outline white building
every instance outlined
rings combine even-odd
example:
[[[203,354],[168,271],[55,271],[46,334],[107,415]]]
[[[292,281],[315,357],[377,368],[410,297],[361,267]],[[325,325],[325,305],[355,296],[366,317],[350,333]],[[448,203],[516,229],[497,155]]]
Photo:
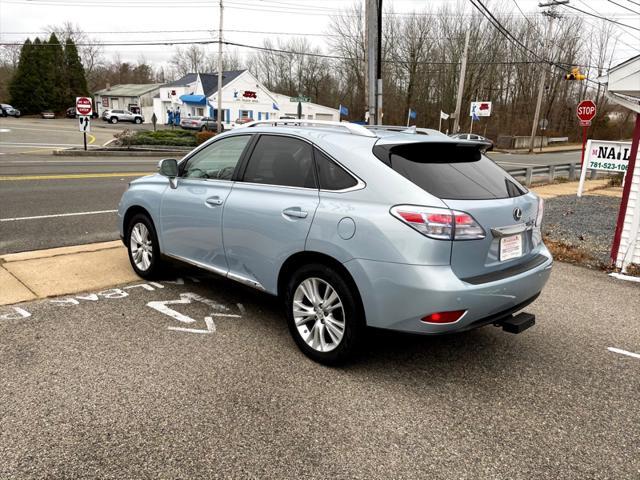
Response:
[[[291,102],[288,96],[272,93],[264,86],[247,70],[223,71],[222,98],[223,123],[229,128],[238,119],[247,119],[260,120],[278,118],[285,116],[297,116],[297,103]],[[168,123],[168,112],[179,110],[182,118],[186,116],[208,116],[217,119],[218,74],[191,73],[178,80],[162,86],[152,105],[159,123]],[[339,115],[337,109],[310,103],[302,103],[302,118],[329,120],[339,120]]]
[[[106,88],[98,91],[94,93],[94,104],[97,112],[101,116],[105,109],[124,109],[129,110],[135,113],[141,113],[145,118],[145,123],[150,123],[153,111],[154,97],[157,96],[162,84],[122,84],[111,86],[107,84]]]

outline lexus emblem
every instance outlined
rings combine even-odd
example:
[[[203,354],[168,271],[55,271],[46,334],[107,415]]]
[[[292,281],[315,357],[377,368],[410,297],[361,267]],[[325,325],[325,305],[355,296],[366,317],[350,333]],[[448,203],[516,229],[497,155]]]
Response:
[[[513,218],[517,221],[519,221],[522,217],[522,210],[519,208],[515,208],[513,211]]]

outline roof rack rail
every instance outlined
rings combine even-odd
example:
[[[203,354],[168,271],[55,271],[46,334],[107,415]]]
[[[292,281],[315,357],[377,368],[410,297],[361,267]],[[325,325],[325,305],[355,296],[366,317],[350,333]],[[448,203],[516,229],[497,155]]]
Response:
[[[260,125],[270,125],[277,126],[278,124],[287,125],[311,125],[338,127],[348,130],[351,134],[369,137],[376,137],[376,135],[362,125],[346,122],[342,122],[322,120],[300,119],[270,119],[268,120],[260,120],[247,123],[241,126],[241,128],[248,128]]]
[[[412,126],[407,127],[403,125],[396,126],[392,125],[366,125],[365,128],[372,130],[379,130],[392,131],[404,133],[414,134],[431,135],[435,135],[440,134],[444,136],[448,136],[447,135],[434,129]]]

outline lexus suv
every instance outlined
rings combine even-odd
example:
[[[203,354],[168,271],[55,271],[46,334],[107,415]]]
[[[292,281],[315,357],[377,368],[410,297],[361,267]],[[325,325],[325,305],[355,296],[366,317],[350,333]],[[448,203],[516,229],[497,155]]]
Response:
[[[540,238],[544,202],[480,152],[477,144],[456,140],[432,130],[376,127],[368,128],[353,124],[307,120],[264,120],[216,136],[180,160],[162,159],[158,173],[132,181],[118,208],[119,230],[135,272],[145,279],[159,275],[168,260],[179,260],[279,297],[284,304],[289,328],[298,347],[312,359],[329,365],[344,362],[359,348],[366,326],[422,334],[452,333],[492,324],[516,334],[534,324],[533,314],[517,313],[537,298],[549,277],[553,259]]]
[[[120,121],[134,122],[133,123],[139,124],[144,122],[144,116],[140,114],[132,113],[131,111],[127,110],[109,109],[111,110],[105,110],[102,115],[102,119],[111,123],[117,123]]]

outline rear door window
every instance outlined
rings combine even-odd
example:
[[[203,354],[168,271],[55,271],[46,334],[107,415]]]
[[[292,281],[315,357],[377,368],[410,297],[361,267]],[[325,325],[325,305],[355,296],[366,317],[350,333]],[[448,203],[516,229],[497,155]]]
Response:
[[[378,158],[400,174],[426,191],[442,199],[463,200],[479,200],[516,197],[524,194],[528,191],[523,187],[505,171],[488,158],[482,155],[475,146],[459,145],[455,143],[406,143],[393,145],[375,145],[373,152]]]
[[[249,160],[243,179],[246,182],[295,187],[316,188],[313,159],[313,151],[311,145],[304,141],[290,137],[270,135],[262,135],[257,142]]]

